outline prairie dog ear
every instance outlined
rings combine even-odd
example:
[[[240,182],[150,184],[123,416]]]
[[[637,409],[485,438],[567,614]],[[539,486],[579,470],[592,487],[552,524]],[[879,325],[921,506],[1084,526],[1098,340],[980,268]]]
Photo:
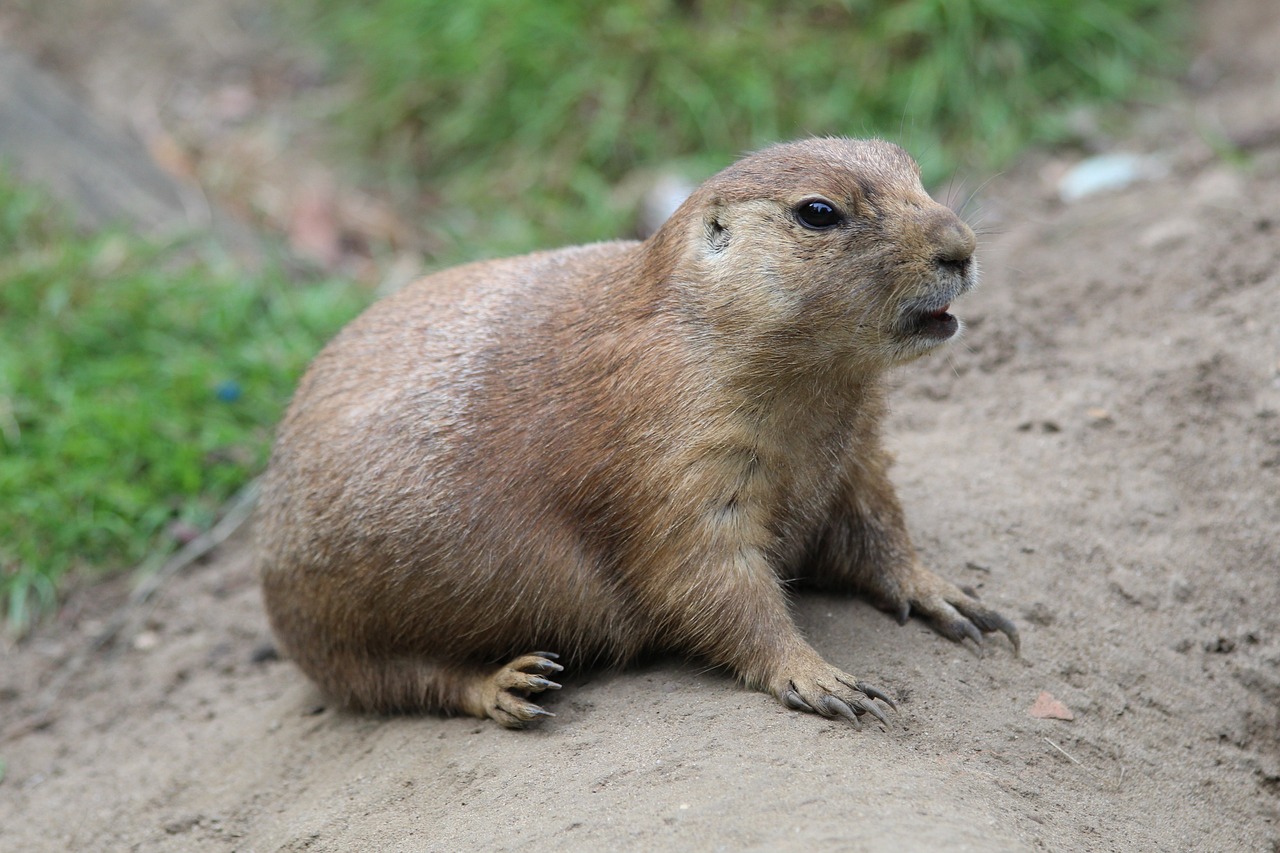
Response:
[[[718,255],[728,247],[731,237],[725,219],[723,205],[717,202],[709,206],[703,221],[706,248],[709,254]]]

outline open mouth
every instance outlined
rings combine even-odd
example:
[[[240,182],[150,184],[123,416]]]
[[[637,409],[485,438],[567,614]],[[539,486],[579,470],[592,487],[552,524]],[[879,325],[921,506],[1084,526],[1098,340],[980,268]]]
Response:
[[[955,335],[959,328],[959,321],[955,316],[949,313],[950,303],[935,310],[919,313],[913,316],[911,323],[913,333],[926,337],[941,340],[947,339]]]

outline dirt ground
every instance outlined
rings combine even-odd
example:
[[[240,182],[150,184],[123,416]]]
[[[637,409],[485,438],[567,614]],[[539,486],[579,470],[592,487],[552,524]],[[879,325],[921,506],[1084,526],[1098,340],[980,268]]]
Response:
[[[1065,163],[1036,154],[984,188],[970,215],[983,233],[984,286],[957,307],[971,329],[946,355],[901,370],[890,431],[900,493],[924,559],[1019,621],[1023,656],[994,640],[982,658],[913,622],[904,627],[858,600],[800,595],[795,615],[820,653],[900,698],[889,727],[862,730],[791,711],[691,662],[661,661],[623,672],[564,672],[565,689],[548,703],[557,716],[534,730],[516,733],[468,719],[362,717],[329,708],[293,666],[259,654],[269,636],[243,534],[165,584],[149,605],[122,609],[123,581],[77,590],[59,617],[24,642],[4,647],[0,681],[0,851],[129,850],[514,850],[536,845],[554,849],[827,850],[1280,851],[1280,201],[1280,12],[1270,0],[1219,0],[1201,8],[1200,51],[1182,98],[1136,120],[1133,135],[1109,148],[1160,153],[1172,167],[1167,177],[1063,205],[1051,189]],[[67,49],[36,16],[6,22],[39,58]],[[1043,690],[1067,706],[1074,720],[1034,718],[1029,711]],[[89,645],[122,612],[125,629],[100,649]],[[1248,149],[1243,159],[1220,156],[1224,137]],[[109,115],[112,98],[97,90],[90,99]],[[93,71],[51,63],[71,80]]]

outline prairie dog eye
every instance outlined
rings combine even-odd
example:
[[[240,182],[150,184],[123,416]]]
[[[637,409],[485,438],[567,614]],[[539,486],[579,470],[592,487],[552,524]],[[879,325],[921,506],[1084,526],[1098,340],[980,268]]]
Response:
[[[824,230],[834,227],[843,221],[843,217],[839,210],[831,203],[822,199],[809,199],[798,204],[794,209],[794,214],[801,225],[812,230]]]

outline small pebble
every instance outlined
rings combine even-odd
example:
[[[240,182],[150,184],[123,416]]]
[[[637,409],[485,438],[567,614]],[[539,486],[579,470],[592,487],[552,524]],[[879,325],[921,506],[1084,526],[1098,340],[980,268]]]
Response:
[[[148,651],[158,646],[160,639],[158,634],[153,631],[143,631],[134,638],[132,645],[135,650],[140,651]]]
[[[1031,716],[1040,719],[1053,719],[1065,721],[1074,721],[1074,714],[1060,701],[1046,691],[1042,691],[1028,712]]]
[[[1064,202],[1073,202],[1088,196],[1105,191],[1121,189],[1137,182],[1157,179],[1167,176],[1170,167],[1163,157],[1125,153],[1114,153],[1089,158],[1080,162],[1067,171],[1058,183],[1058,194]]]
[[[219,401],[229,403],[238,401],[242,396],[243,392],[239,383],[233,380],[227,380],[220,383],[216,386],[215,393],[216,397]]]

